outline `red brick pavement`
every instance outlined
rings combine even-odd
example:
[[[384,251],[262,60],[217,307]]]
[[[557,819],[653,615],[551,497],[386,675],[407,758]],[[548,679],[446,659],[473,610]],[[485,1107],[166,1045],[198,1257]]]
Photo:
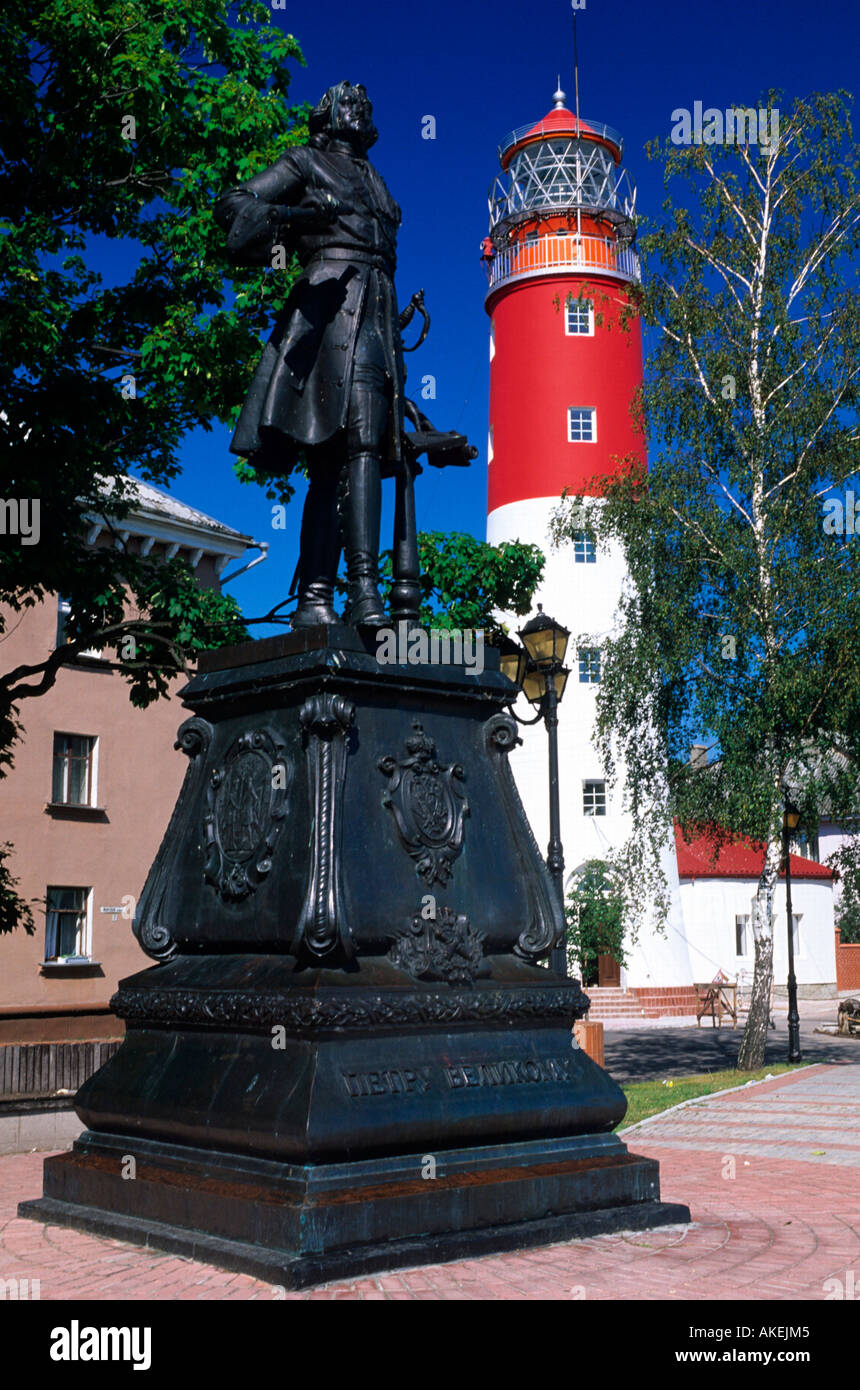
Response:
[[[860,1112],[860,1066],[824,1067],[679,1110],[642,1127],[629,1137],[630,1148],[660,1160],[663,1198],[689,1204],[694,1221],[690,1226],[598,1237],[520,1252],[398,1271],[289,1295],[249,1276],[227,1273],[196,1262],[16,1217],[17,1201],[40,1193],[43,1154],[19,1154],[0,1158],[0,1279],[40,1279],[42,1299],[203,1300],[339,1299],[411,1300],[822,1299],[834,1293],[824,1282],[853,1273],[853,1287],[860,1290],[860,1156],[833,1146],[834,1115],[857,1135]],[[697,1126],[709,1135],[728,1102],[732,1108],[731,1140],[698,1148]],[[746,1132],[737,1121],[738,1112],[750,1116]]]

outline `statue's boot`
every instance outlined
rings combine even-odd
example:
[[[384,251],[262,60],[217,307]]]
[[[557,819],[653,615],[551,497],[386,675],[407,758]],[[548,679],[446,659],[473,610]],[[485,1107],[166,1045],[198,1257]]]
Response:
[[[291,621],[291,629],[297,629],[333,624],[340,621],[333,607],[334,587],[340,551],[340,540],[336,488],[329,478],[312,479],[307,495],[302,519],[299,568],[299,600]]]
[[[347,466],[346,487],[343,502],[343,534],[348,584],[348,607],[345,618],[353,625],[384,626],[389,622],[378,587],[379,538],[381,515],[381,479],[379,457],[367,452],[352,456]]]

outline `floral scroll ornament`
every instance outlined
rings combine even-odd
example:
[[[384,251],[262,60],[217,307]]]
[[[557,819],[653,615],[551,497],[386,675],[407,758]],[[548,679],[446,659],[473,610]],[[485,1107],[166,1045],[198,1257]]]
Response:
[[[425,733],[421,722],[414,720],[412,733],[406,740],[406,751],[397,757],[386,755],[379,758],[376,766],[390,779],[381,799],[392,813],[402,845],[416,863],[416,873],[429,885],[438,882],[444,885],[451,879],[453,863],[462,851],[465,818],[469,811],[462,784],[466,778],[462,766],[457,763],[443,765],[437,760],[435,744]]]
[[[451,985],[471,986],[478,975],[488,975],[489,969],[484,957],[485,934],[473,929],[467,916],[442,906],[435,918],[426,920],[420,912],[414,916],[409,927],[399,933],[389,952],[389,958],[394,965],[420,980],[444,981]]]

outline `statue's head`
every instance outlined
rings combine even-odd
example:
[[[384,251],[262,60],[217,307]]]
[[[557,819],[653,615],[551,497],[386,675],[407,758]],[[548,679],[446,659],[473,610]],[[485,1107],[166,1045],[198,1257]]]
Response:
[[[344,139],[366,151],[375,143],[378,133],[372,121],[372,107],[363,84],[354,85],[345,81],[328,89],[311,114],[309,121],[310,143],[319,146],[329,139]]]

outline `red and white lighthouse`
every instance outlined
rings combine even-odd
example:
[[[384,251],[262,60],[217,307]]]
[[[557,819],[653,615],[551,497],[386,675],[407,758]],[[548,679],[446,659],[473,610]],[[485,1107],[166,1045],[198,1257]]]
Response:
[[[561,825],[567,879],[589,859],[602,858],[625,839],[630,828],[620,793],[609,788],[594,745],[594,698],[601,674],[601,638],[611,632],[625,574],[623,554],[594,547],[582,533],[575,543],[554,551],[549,534],[551,518],[564,492],[594,496],[593,480],[644,456],[644,442],[630,411],[643,371],[640,323],[631,307],[630,292],[639,275],[634,216],[635,192],[622,168],[623,138],[609,126],[571,113],[559,89],[545,118],[511,132],[498,149],[501,171],[489,189],[490,229],[482,251],[490,283],[485,305],[490,318],[490,399],[487,539],[495,545],[507,540],[532,541],[544,551],[548,564],[535,601],[571,630],[570,674],[559,714]],[[664,937],[644,935],[629,959],[627,979],[631,985],[667,984],[691,979],[686,939],[680,929]],[[523,744],[511,760],[527,813],[540,842],[548,839],[547,750],[543,726],[523,730]],[[667,844],[667,871],[677,886],[674,852]]]

